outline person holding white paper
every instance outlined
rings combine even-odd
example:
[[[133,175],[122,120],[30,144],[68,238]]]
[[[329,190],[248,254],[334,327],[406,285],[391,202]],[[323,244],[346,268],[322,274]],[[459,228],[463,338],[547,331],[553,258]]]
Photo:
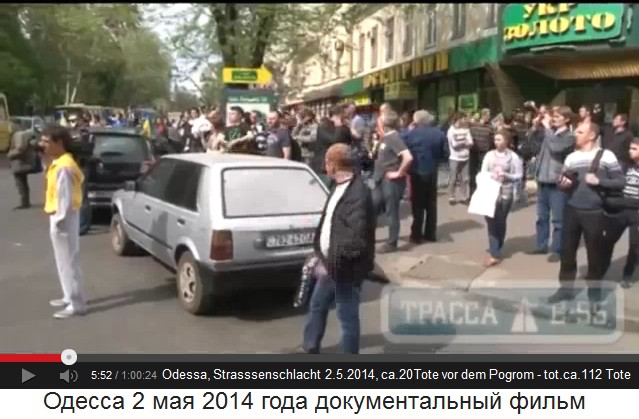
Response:
[[[491,174],[492,178],[500,182],[501,186],[497,200],[493,217],[485,217],[487,225],[489,244],[489,254],[485,263],[488,268],[501,262],[502,250],[506,236],[507,220],[513,201],[514,183],[521,179],[523,174],[522,162],[519,156],[509,148],[512,138],[508,132],[501,130],[494,136],[495,149],[487,153],[483,161],[481,171]]]

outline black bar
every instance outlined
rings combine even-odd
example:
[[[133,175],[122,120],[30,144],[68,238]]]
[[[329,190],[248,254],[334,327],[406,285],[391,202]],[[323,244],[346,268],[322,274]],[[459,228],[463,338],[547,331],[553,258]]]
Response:
[[[80,362],[70,366],[62,364],[0,364],[0,388],[45,389],[49,388],[124,389],[287,389],[485,389],[589,389],[596,388],[619,389],[639,389],[639,363],[603,362],[504,363],[494,362],[421,363],[417,362],[353,362],[348,364],[336,362],[289,362],[242,363],[236,362],[221,363],[104,363]],[[23,368],[36,376],[22,384]],[[286,374],[287,372],[298,378],[284,377],[267,379],[269,374]],[[60,375],[69,369],[69,384],[60,379]],[[195,373],[204,374],[204,378],[196,379]],[[475,374],[473,378],[468,377],[469,371]],[[556,373],[559,378],[550,378]]]

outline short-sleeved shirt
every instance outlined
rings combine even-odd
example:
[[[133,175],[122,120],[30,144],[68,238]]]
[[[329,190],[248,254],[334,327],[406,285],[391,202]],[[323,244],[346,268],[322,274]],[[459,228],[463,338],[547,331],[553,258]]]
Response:
[[[291,148],[291,140],[289,132],[287,128],[280,127],[275,130],[270,132],[267,138],[266,155],[270,157],[282,158],[284,157],[283,150],[285,148]]]
[[[229,143],[234,141],[247,135],[248,129],[245,125],[241,124],[234,126],[227,126],[225,134],[226,139]]]
[[[401,161],[399,154],[407,149],[407,147],[397,131],[392,131],[384,136],[378,152],[377,158],[375,162],[374,175],[374,179],[377,183],[384,179],[384,175],[388,172],[396,171],[399,169]]]

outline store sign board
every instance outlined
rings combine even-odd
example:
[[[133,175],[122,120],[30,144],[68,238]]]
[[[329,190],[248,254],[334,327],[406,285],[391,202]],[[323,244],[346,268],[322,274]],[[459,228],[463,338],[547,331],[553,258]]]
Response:
[[[503,50],[509,50],[561,44],[567,44],[608,40],[620,36],[623,25],[623,16],[626,8],[625,4],[619,3],[583,3],[540,3],[524,4],[514,3],[507,6],[504,10],[502,18],[503,28]]]
[[[223,69],[223,83],[228,84],[257,84],[264,85],[270,83],[272,79],[272,75],[266,68],[234,68],[228,67]]]
[[[391,83],[395,83],[403,81],[409,81],[414,78],[433,74],[446,72],[449,68],[449,55],[447,51],[430,55],[425,57],[421,57],[408,62],[396,65],[364,76],[364,88],[366,89],[384,86]]]
[[[384,86],[384,100],[410,100],[417,99],[417,92],[415,88],[411,86],[409,82],[398,82],[394,83],[391,83]]]
[[[356,95],[345,98],[339,103],[343,105],[346,104],[353,103],[357,106],[366,106],[371,104],[372,103],[369,95],[367,94],[363,94],[359,95]]]

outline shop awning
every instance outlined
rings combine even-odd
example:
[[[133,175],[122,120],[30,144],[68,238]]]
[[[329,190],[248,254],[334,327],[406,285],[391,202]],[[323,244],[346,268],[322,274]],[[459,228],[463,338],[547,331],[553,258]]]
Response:
[[[623,51],[619,50],[595,53],[589,51],[569,52],[558,53],[540,56],[533,56],[521,57],[504,60],[504,64],[515,64],[524,66],[555,80],[572,80],[618,78],[634,77],[639,76],[639,50],[624,49]]]
[[[529,65],[528,67],[542,74],[557,80],[603,79],[610,78],[622,78],[639,76],[639,59],[633,58],[622,61],[608,62],[594,62],[586,63],[582,62],[570,64],[568,63],[557,63],[538,66]]]
[[[340,83],[335,85],[330,86],[316,90],[304,94],[304,102],[308,102],[332,98],[336,98],[341,96],[341,88],[342,84]]]

